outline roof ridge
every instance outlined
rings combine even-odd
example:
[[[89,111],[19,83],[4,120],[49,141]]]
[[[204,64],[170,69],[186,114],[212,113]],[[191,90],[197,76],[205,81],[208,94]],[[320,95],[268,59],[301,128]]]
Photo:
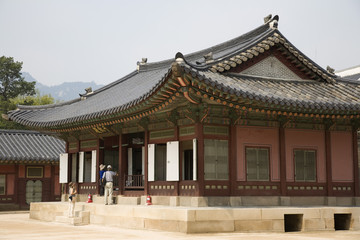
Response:
[[[237,45],[241,39],[246,39],[246,37],[250,36],[255,33],[256,33],[261,30],[261,32],[265,32],[269,29],[273,30],[269,27],[269,22],[266,23],[261,25],[254,29],[246,33],[226,41],[207,48],[190,53],[186,54],[184,54],[185,59],[187,59],[187,61],[194,61],[206,54],[210,51],[218,50],[224,50],[228,49]],[[173,58],[160,61],[149,63],[144,64],[140,66],[140,71],[141,73],[142,69],[147,70],[151,70],[166,66],[167,65],[171,66],[169,65],[175,60]],[[258,36],[257,34],[253,36]],[[249,38],[248,41],[250,41]]]
[[[0,134],[8,133],[9,134],[20,134],[20,133],[24,134],[41,135],[48,135],[43,133],[42,133],[38,131],[31,130],[17,129],[0,129]]]
[[[71,104],[75,102],[77,102],[81,100],[80,98],[77,98],[75,99],[63,102],[53,104],[41,105],[17,105],[18,109],[24,109],[22,110],[30,109],[32,110],[37,109],[41,110],[44,109],[53,108],[62,106]],[[14,111],[16,111],[15,109]]]

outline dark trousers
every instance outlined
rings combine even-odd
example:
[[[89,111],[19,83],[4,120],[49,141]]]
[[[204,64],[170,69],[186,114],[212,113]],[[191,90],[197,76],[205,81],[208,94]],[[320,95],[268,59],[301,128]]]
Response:
[[[104,186],[101,184],[99,185],[100,189],[100,196],[104,196]]]

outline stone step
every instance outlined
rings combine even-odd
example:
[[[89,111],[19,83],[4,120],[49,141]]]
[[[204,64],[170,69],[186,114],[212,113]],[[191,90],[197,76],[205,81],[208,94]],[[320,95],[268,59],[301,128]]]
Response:
[[[57,222],[68,223],[74,225],[86,225],[90,223],[90,211],[75,211],[75,216],[73,217],[69,217],[68,215],[68,211],[64,211],[62,216],[57,216],[56,219]]]
[[[70,224],[75,226],[78,225],[83,225],[82,218],[80,217],[74,217],[60,216],[56,216],[56,217],[55,221],[57,222]]]

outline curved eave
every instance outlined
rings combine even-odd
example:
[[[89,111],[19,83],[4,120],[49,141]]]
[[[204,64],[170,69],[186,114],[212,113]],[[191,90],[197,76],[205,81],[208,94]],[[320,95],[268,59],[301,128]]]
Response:
[[[35,109],[29,108],[21,108],[14,111],[10,112],[9,119],[30,127],[38,129],[50,129],[66,127],[72,125],[91,124],[92,121],[96,122],[102,120],[131,113],[133,111],[137,111],[133,107],[142,103],[145,107],[145,100],[149,100],[157,92],[158,92],[171,72],[171,68],[169,67],[168,71],[160,80],[156,85],[147,92],[141,96],[129,102],[122,105],[89,114],[74,117],[55,121],[42,122],[32,121],[28,120],[32,114],[39,114],[39,111],[43,111],[47,108],[39,108]],[[54,106],[58,108],[58,105]],[[94,97],[94,95],[90,97]],[[104,89],[100,90],[103,91]]]
[[[46,164],[57,165],[59,164],[59,160],[57,159],[37,159],[2,159],[4,158],[0,159],[0,164],[30,164],[41,165]]]
[[[343,104],[339,103],[331,104],[327,104],[323,102],[303,101],[294,100],[289,98],[267,96],[259,94],[254,91],[252,92],[241,89],[233,88],[207,76],[203,72],[186,65],[185,64],[184,69],[187,74],[191,75],[191,78],[198,82],[195,87],[201,90],[204,85],[211,87],[205,90],[207,95],[213,95],[214,100],[218,100],[225,105],[236,106],[246,105],[248,107],[261,107],[269,109],[290,112],[296,110],[296,111],[309,112],[322,112],[325,114],[332,114],[330,113],[349,115],[358,115],[360,112],[360,104],[356,102],[356,103]],[[360,101],[360,100],[356,92],[351,93],[350,87],[338,91],[339,94],[350,94],[348,98],[353,98]],[[288,80],[289,83],[316,85],[320,86],[322,83],[309,80],[302,80],[298,81],[292,80]],[[359,83],[339,81],[339,84],[348,84],[360,87]],[[335,90],[336,86],[332,84],[326,86]],[[286,83],[286,80],[266,80],[269,81],[277,81]],[[235,97],[236,101],[232,101]],[[220,98],[220,92],[222,95]]]

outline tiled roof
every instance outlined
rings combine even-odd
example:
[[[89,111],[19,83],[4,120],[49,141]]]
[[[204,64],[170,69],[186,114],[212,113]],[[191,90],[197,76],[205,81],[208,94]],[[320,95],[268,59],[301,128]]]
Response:
[[[104,116],[122,111],[134,105],[150,96],[160,85],[171,71],[171,64],[174,60],[169,58],[169,60],[141,65],[139,71],[135,71],[124,77],[106,86],[95,91],[84,100],[79,99],[63,103],[44,106],[18,106],[19,110],[11,112],[9,115],[10,119],[25,125],[33,127],[49,127],[87,120]],[[189,63],[200,68],[208,66],[203,61],[205,55],[212,51],[216,59],[221,59],[232,52],[237,51],[250,43],[270,34],[275,31],[265,24],[243,35],[223,43],[185,56]]]
[[[285,108],[289,106],[299,109],[320,109],[326,111],[360,111],[360,83],[338,79],[334,84],[330,84],[311,80],[276,79],[272,78],[244,76],[240,74],[233,73],[223,74],[214,73],[211,71],[199,71],[190,67],[185,65],[185,71],[191,74],[207,84],[209,84],[222,91],[229,92],[250,100],[257,101],[261,104],[276,104],[279,108]]]
[[[65,152],[65,142],[52,136],[41,133],[35,131],[17,130],[0,130],[0,162],[10,162],[10,163],[14,161],[19,162],[23,161],[40,162],[44,161],[47,162],[58,162],[60,154]]]
[[[224,91],[230,91],[244,98],[259,100],[260,102],[307,109],[322,109],[326,111],[334,110],[339,111],[360,110],[360,92],[358,84],[335,79],[335,75],[327,72],[296,49],[278,30],[267,23],[241,36],[210,48],[186,55],[182,66],[190,73],[206,83],[218,87]],[[121,114],[149,98],[162,87],[165,82],[173,73],[170,65],[175,61],[171,59],[156,63],[138,64],[139,69],[120,79],[90,94],[84,95],[82,99],[78,99],[64,103],[45,106],[19,106],[18,110],[9,113],[9,119],[34,128],[51,128],[65,126],[72,124],[84,125],[95,119],[100,120]],[[271,48],[278,44],[290,54],[293,61],[302,66],[306,67],[311,74],[316,74],[321,81],[307,81],[267,79],[256,77],[248,77],[232,74],[226,71],[238,66],[252,58]],[[212,52],[212,58],[205,60],[204,56]]]

